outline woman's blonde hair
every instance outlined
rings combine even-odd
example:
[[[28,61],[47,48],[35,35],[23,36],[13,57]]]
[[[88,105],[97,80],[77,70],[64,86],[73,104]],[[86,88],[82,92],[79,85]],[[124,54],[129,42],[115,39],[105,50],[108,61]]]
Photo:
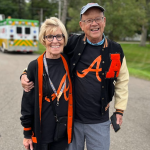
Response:
[[[68,39],[68,35],[66,29],[64,25],[58,18],[54,17],[50,17],[50,18],[45,20],[40,29],[39,38],[40,43],[45,46],[46,46],[45,40],[46,32],[51,32],[49,33],[54,32],[58,29],[59,27],[62,32],[64,36],[65,45],[64,46],[67,44]]]

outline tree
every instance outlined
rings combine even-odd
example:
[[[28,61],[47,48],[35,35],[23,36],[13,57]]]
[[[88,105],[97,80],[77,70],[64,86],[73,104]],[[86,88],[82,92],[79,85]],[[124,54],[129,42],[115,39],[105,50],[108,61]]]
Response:
[[[105,8],[106,24],[105,31],[105,35],[106,35],[111,39],[116,40],[123,39],[128,36],[129,37],[133,36],[135,33],[141,29],[141,26],[143,22],[144,14],[144,10],[140,8],[140,4],[142,1],[141,2],[137,2],[137,0],[125,0],[127,1],[121,0],[106,0],[108,1],[102,0],[96,0],[92,2],[95,2],[98,3]],[[67,24],[67,28],[69,32],[75,32],[80,31],[79,23],[80,17],[79,19],[81,7],[85,5],[89,2],[91,2],[90,0],[85,0],[79,1],[81,0],[75,0],[77,1],[72,1],[69,4],[68,14],[71,19]]]
[[[75,1],[69,0],[68,16],[70,19],[67,23],[67,27],[68,33],[74,32],[78,32],[81,31],[80,28],[79,24],[80,18],[80,12],[82,7],[88,3],[91,3],[91,0],[81,0],[83,1],[79,0],[73,0]],[[99,0],[93,0],[92,3],[98,3],[101,1]]]
[[[142,19],[144,14],[139,8],[139,3],[136,2],[136,0],[125,0],[127,1],[121,0],[109,0],[109,2],[106,2],[105,5],[105,9],[106,9],[105,13],[106,19],[106,23],[105,34],[109,36],[110,39],[115,40],[123,39],[126,37],[132,37],[135,33],[135,32],[139,30],[142,23]]]
[[[4,14],[6,18],[9,16],[11,16],[13,18],[23,18],[25,17],[24,13],[25,15],[24,11],[25,5],[25,0],[3,0],[3,1],[1,0],[0,3],[0,14]]]
[[[27,4],[25,0],[1,0],[0,3],[0,13],[4,14],[6,17],[11,16],[13,18],[27,19],[31,19],[40,20],[40,12],[42,8],[43,10],[43,19],[49,18],[51,16],[55,16],[56,12],[57,14],[58,8],[57,10],[58,4],[53,0],[29,0],[29,4],[28,2]],[[9,10],[8,8],[9,5]]]
[[[63,8],[62,13],[61,20],[65,26],[66,23],[67,17],[68,4],[68,0],[63,0]]]
[[[57,9],[58,5],[55,1],[45,0],[30,0],[30,2],[29,11],[30,11],[32,15],[32,19],[40,20],[40,18],[41,8],[43,11],[43,19],[44,21],[47,17],[48,18],[52,16],[56,16],[54,15],[56,14],[58,10]]]
[[[141,4],[142,8],[141,9],[143,10],[145,15],[144,14],[143,22],[141,30],[143,31],[141,31],[142,35],[141,33],[141,39],[140,46],[145,46],[147,37],[147,32],[150,25],[150,0],[142,0],[142,3],[140,0],[140,2],[142,5]]]

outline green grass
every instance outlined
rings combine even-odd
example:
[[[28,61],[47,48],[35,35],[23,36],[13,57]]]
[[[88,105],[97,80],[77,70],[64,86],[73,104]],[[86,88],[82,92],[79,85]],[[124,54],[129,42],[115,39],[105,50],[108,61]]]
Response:
[[[139,44],[121,44],[122,47],[125,54],[126,60],[127,60],[127,64],[129,71],[130,75],[140,78],[141,78],[145,79],[150,80],[150,44],[148,44],[144,47],[139,46]]]
[[[121,44],[122,47],[126,58],[127,64],[129,70],[129,74],[136,77],[145,79],[150,80],[150,44],[148,44],[144,47],[139,46],[139,44]],[[40,44],[39,45],[39,51],[34,53],[41,54],[45,51],[45,47]]]
[[[39,44],[39,50],[34,52],[34,53],[38,54],[42,54],[46,49],[40,42]]]

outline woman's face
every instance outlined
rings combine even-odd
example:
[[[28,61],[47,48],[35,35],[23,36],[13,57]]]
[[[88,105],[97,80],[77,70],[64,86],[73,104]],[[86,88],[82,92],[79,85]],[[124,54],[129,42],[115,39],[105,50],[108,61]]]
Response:
[[[49,56],[50,54],[50,57],[53,57],[54,55],[54,57],[58,55],[60,55],[61,52],[63,52],[63,50],[65,43],[64,36],[63,38],[62,32],[59,27],[58,29],[57,27],[57,30],[56,31],[51,33],[47,32],[46,33],[45,43],[46,45],[46,51]],[[57,37],[52,37],[55,36]]]

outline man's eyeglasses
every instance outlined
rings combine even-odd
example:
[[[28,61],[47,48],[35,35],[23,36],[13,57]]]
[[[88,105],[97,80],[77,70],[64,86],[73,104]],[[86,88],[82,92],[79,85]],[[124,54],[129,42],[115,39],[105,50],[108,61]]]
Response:
[[[80,21],[84,22],[88,24],[92,24],[94,20],[97,24],[102,22],[104,17],[98,17],[100,18],[92,19],[82,20]]]
[[[55,36],[57,40],[60,41],[63,39],[64,35],[62,34],[56,34],[58,35],[53,36],[55,35],[48,35],[44,37],[50,42],[53,41],[53,40]]]

